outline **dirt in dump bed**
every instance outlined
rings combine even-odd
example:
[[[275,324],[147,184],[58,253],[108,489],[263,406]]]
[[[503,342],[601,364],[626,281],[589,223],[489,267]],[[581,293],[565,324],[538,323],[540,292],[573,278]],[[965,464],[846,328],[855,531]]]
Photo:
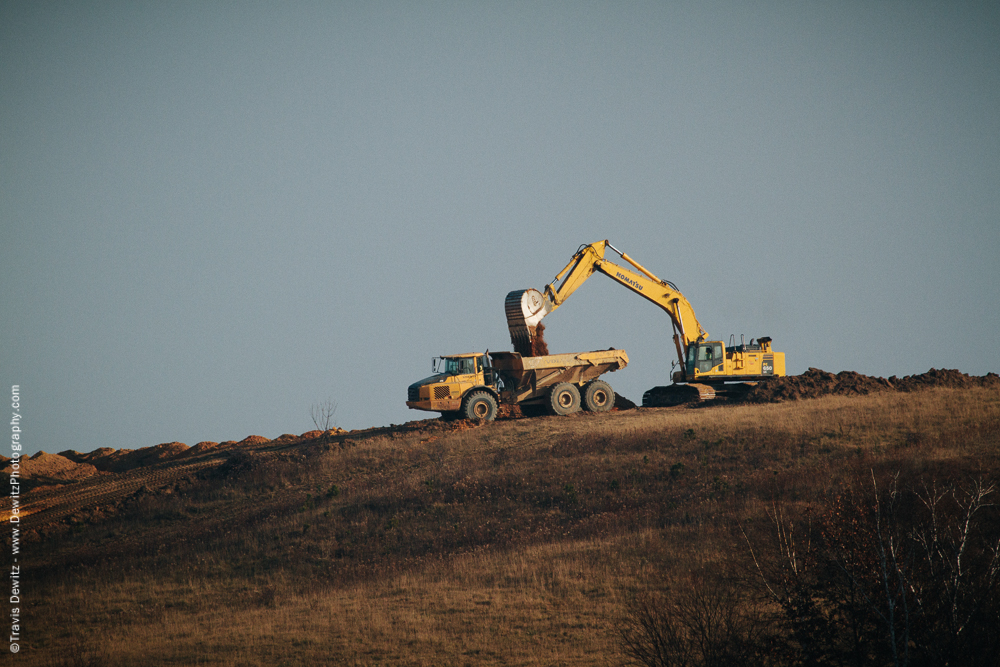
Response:
[[[984,376],[970,376],[953,369],[931,369],[926,373],[900,378],[893,376],[887,379],[879,377],[863,375],[852,371],[845,371],[835,374],[810,367],[805,373],[797,376],[787,376],[760,383],[748,393],[745,400],[760,403],[811,398],[827,395],[862,395],[882,391],[911,391],[933,387],[951,387],[960,388],[981,386],[1000,389],[1000,376],[992,372]]]

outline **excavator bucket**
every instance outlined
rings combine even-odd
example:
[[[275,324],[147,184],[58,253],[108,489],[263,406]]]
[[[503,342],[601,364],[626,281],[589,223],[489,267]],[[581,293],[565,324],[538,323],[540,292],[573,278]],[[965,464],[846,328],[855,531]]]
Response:
[[[535,289],[517,290],[509,292],[505,300],[505,311],[512,343],[515,351],[525,356],[532,356],[532,343],[536,335],[536,330],[541,320],[550,310],[549,304],[541,292]]]

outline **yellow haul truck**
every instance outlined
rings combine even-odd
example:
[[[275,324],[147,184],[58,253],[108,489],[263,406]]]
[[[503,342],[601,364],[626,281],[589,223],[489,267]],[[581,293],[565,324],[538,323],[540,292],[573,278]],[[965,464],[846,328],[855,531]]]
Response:
[[[541,319],[557,308],[585,281],[597,271],[662,308],[670,316],[679,369],[671,375],[674,385],[650,388],[644,395],[642,405],[646,407],[673,405],[693,400],[710,400],[720,395],[738,398],[756,382],[786,375],[784,353],[772,351],[770,336],[737,344],[733,335],[728,346],[721,341],[710,341],[697,319],[691,304],[670,281],[662,280],[605,240],[596,243],[581,245],[568,264],[542,292],[534,289],[512,291],[506,296],[505,307],[511,339],[516,350],[529,349]],[[631,268],[623,267],[604,258],[606,248],[616,252]]]
[[[628,363],[628,357],[624,350],[611,350],[528,357],[515,352],[472,353],[435,357],[432,361],[432,376],[408,386],[407,406],[413,409],[441,412],[444,417],[477,420],[491,420],[496,417],[499,404],[520,405],[528,414],[546,412],[562,415],[582,410],[601,412],[611,410],[615,400],[615,394],[608,382],[598,379],[601,374],[624,368]]]

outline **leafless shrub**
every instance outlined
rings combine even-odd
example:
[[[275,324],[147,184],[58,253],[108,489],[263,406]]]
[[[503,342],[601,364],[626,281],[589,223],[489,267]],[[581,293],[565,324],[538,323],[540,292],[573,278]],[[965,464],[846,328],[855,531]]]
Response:
[[[327,399],[326,401],[319,403],[313,405],[310,410],[310,415],[313,422],[317,429],[325,432],[336,426],[335,416],[338,407],[338,403],[332,399]]]
[[[995,504],[988,502],[996,488],[980,479],[964,482],[936,482],[903,484],[898,473],[879,478],[873,471],[869,479],[843,491],[814,523],[790,520],[778,504],[770,515],[774,530],[766,550],[757,549],[745,533],[755,567],[768,593],[783,609],[789,647],[802,663],[813,665],[994,665],[1000,646],[995,630],[1000,611],[1000,521]]]
[[[769,634],[769,624],[760,604],[749,596],[740,582],[698,575],[694,577],[681,591],[662,594],[640,593],[632,599],[618,628],[621,649],[630,660],[646,667],[731,667],[735,665],[770,665],[768,646],[772,643]]]

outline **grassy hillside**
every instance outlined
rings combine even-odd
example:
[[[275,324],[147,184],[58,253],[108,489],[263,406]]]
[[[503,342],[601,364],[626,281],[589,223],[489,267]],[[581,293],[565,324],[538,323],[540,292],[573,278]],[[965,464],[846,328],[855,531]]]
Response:
[[[481,424],[429,421],[317,439],[262,442],[167,462],[128,473],[112,473],[38,494],[50,508],[25,517],[23,642],[17,664],[122,665],[171,664],[608,665],[640,659],[656,641],[691,664],[717,664],[706,646],[718,647],[723,663],[767,649],[757,664],[827,664],[849,648],[862,664],[882,664],[899,641],[879,635],[878,599],[849,606],[837,584],[848,571],[855,593],[878,589],[885,581],[866,579],[883,543],[909,549],[910,561],[895,568],[913,582],[951,557],[942,538],[940,560],[922,559],[911,538],[928,525],[925,498],[941,497],[935,519],[948,537],[975,488],[983,492],[967,533],[960,607],[996,611],[998,577],[989,578],[991,550],[1000,538],[999,492],[985,493],[1000,477],[1000,390],[983,388],[937,389],[856,397],[835,396],[776,404],[637,410]],[[861,640],[838,635],[841,621],[857,624]],[[917,638],[916,610],[906,620]],[[969,628],[982,621],[972,610]]]

